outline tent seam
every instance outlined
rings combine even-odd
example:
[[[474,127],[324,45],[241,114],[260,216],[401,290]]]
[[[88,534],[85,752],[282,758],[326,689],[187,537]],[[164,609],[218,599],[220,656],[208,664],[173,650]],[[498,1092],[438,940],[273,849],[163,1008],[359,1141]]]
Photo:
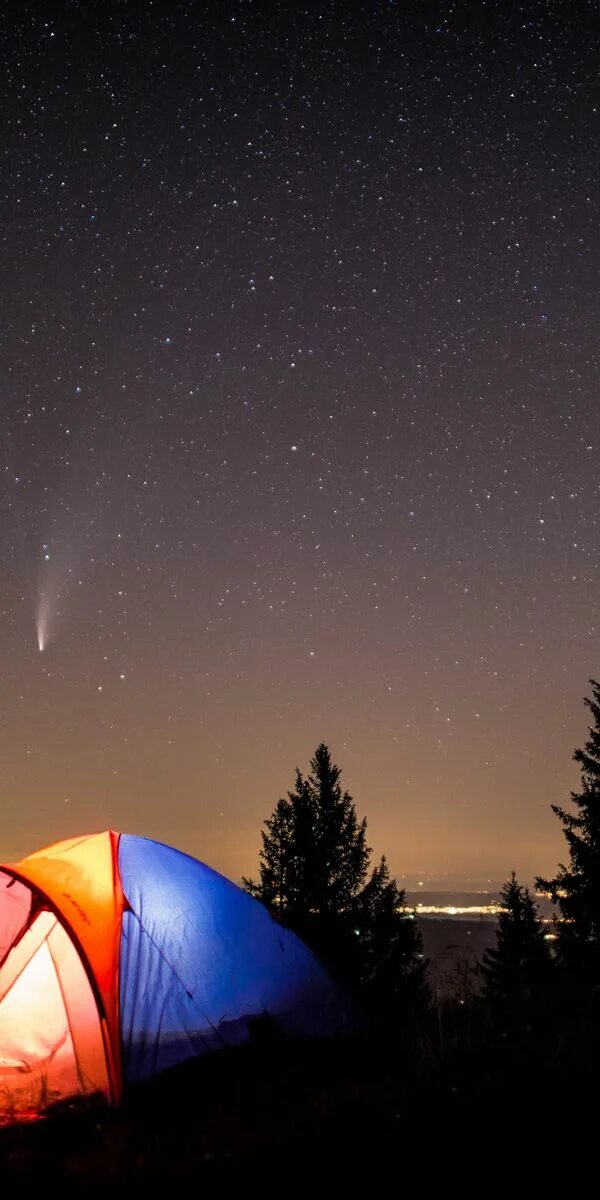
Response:
[[[58,922],[58,918],[54,916],[55,924],[50,928],[14,977],[5,991],[0,994],[0,1004],[1,1004],[21,977],[37,953],[46,942]]]
[[[181,978],[175,968],[155,941],[149,932],[142,923],[141,919],[137,913],[132,909],[130,909],[131,914],[137,921],[141,930],[149,940],[168,967],[171,972],[189,997],[197,1006],[199,1011],[209,1025],[213,1032],[219,1039],[224,1047],[228,1045],[217,1027],[213,1022],[203,1008],[198,999]]]
[[[66,996],[63,986],[58,965],[54,955],[49,941],[50,931],[46,940],[48,945],[48,949],[55,973],[62,1001],[76,1065],[78,1079],[83,1090],[85,1090],[85,1081],[78,1054]],[[62,925],[61,927],[68,938],[69,935]],[[79,955],[78,956],[83,969],[83,964]],[[108,1064],[105,1063],[107,1070],[108,1075]],[[99,1013],[98,1020],[100,1021]]]

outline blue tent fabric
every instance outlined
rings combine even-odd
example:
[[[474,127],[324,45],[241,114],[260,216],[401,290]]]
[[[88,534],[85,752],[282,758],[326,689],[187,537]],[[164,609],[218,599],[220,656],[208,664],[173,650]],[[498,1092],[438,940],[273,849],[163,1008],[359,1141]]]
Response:
[[[268,1013],[286,1034],[315,1036],[341,1032],[348,1017],[345,997],[304,944],[294,934],[278,925],[261,905],[232,882],[200,862],[172,848],[150,840],[122,834],[119,843],[119,870],[128,908],[123,917],[120,965],[120,999],[124,1081],[136,1082],[210,1049],[247,1040],[252,1019]]]

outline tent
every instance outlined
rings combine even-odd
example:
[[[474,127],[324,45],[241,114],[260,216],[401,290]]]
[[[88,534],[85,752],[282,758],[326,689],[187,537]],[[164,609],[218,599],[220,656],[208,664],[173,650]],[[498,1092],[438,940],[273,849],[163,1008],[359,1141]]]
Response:
[[[124,1088],[193,1056],[248,1040],[254,1019],[268,1013],[282,1031],[291,1035],[326,1035],[342,1031],[348,1018],[345,998],[304,944],[272,919],[264,907],[223,876],[180,851],[148,839],[109,831],[58,843],[0,869],[0,1120],[36,1114],[55,1101],[93,1092],[116,1104]]]

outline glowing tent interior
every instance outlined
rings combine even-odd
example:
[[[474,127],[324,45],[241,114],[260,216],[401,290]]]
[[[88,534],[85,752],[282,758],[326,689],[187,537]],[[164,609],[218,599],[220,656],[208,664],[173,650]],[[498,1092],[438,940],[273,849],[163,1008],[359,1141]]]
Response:
[[[38,1113],[52,1103],[80,1094],[102,1094],[108,1103],[118,1102],[124,1085],[137,1082],[192,1056],[249,1039],[252,1019],[268,1013],[284,1032],[303,1037],[342,1032],[348,1019],[344,996],[300,939],[274,922],[265,909],[231,881],[180,851],[147,839],[109,831],[59,843],[0,869],[0,1121]]]

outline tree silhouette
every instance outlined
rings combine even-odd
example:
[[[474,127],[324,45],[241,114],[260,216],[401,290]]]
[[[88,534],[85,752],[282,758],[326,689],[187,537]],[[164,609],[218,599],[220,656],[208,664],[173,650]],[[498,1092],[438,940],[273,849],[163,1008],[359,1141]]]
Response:
[[[347,911],[365,883],[371,851],[366,842],[366,821],[359,822],[351,796],[341,788],[339,768],[333,763],[327,746],[320,744],[311,761],[311,771],[305,779],[297,769],[294,789],[278,801],[273,815],[264,822],[260,860],[260,883],[243,880],[248,890],[289,923],[303,923],[313,915],[325,920],[329,915]]]
[[[399,888],[395,879],[391,877],[385,856],[383,856],[357,899],[357,926],[355,930],[359,945],[358,953],[360,978],[365,997],[379,1009],[391,1005],[400,998],[406,998],[409,988],[414,996],[423,984],[425,965],[422,950],[422,939],[413,913],[406,908],[404,890]]]
[[[423,972],[419,929],[405,907],[405,894],[391,877],[385,858],[370,872],[371,852],[366,839],[366,819],[358,820],[352,796],[340,786],[341,769],[333,763],[328,747],[322,742],[315,751],[306,778],[297,769],[294,788],[278,801],[273,814],[263,824],[258,883],[245,878],[244,886],[287,926],[293,929],[315,950],[338,976],[356,985],[374,999],[398,995],[410,977],[412,984]]]
[[[502,905],[499,915],[496,947],[485,952],[483,963],[483,970],[487,993],[502,1000],[519,1001],[530,999],[548,976],[550,957],[542,923],[539,918],[536,904],[527,887],[519,885],[514,870],[501,891]]]
[[[535,884],[549,894],[562,919],[556,924],[558,956],[563,965],[592,978],[596,982],[600,982],[600,683],[591,679],[592,698],[585,698],[584,702],[595,720],[583,749],[576,749],[572,758],[581,766],[581,791],[571,793],[571,800],[575,807],[574,813],[552,804],[553,810],[561,822],[569,851],[568,865],[560,864],[556,875],[551,879],[538,879]]]

